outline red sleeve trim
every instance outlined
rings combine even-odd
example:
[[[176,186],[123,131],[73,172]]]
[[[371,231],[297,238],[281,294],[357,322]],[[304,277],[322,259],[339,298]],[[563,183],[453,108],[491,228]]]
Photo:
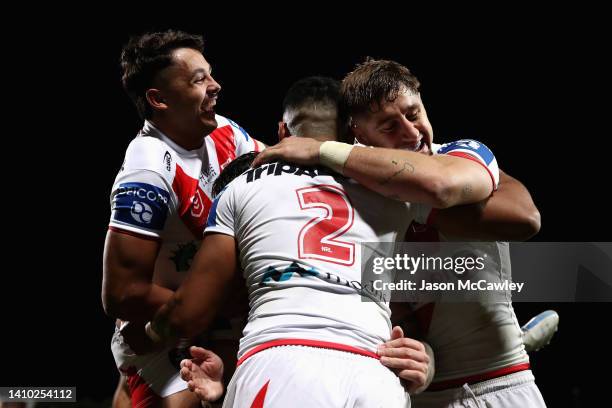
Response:
[[[475,157],[467,153],[461,152],[451,152],[446,155],[460,157],[470,160],[471,160],[479,164],[484,167],[490,176],[491,177],[492,185],[492,191],[496,191],[495,179],[491,171],[483,162],[479,160]]]

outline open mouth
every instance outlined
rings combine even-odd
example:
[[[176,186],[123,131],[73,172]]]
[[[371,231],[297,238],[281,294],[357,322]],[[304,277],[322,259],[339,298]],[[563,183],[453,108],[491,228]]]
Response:
[[[201,109],[203,113],[209,116],[212,115],[214,116],[215,114],[215,104],[211,104]]]
[[[405,150],[411,151],[419,153],[427,153],[428,151],[428,147],[424,137],[423,137],[414,145],[409,145],[404,147]]]

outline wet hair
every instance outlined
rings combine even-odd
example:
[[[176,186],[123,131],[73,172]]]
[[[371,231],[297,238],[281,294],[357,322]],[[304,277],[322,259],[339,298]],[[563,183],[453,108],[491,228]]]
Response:
[[[145,93],[152,85],[158,73],[172,64],[172,53],[178,48],[190,48],[203,53],[204,42],[202,36],[189,34],[181,31],[168,30],[163,32],[154,32],[132,37],[124,47],[121,53],[120,62],[123,88],[133,101],[140,116],[144,119],[150,118],[153,112],[146,99]]]
[[[254,159],[260,153],[256,152],[250,152],[238,157],[232,161],[224,168],[219,176],[214,183],[212,190],[212,196],[216,197],[229,183],[249,169]]]

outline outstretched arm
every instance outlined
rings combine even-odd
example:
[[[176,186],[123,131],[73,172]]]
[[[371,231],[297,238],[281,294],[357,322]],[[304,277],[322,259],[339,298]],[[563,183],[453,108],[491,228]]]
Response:
[[[304,165],[325,165],[350,177],[372,190],[391,198],[403,201],[417,202],[429,204],[436,208],[446,208],[454,205],[478,202],[489,196],[494,188],[489,172],[480,164],[463,158],[444,155],[429,156],[418,153],[402,150],[354,146],[336,142],[327,142],[323,147],[321,142],[312,139],[292,137],[284,140],[260,153],[253,163],[254,167],[273,160],[284,160]],[[329,147],[336,151],[329,153]]]

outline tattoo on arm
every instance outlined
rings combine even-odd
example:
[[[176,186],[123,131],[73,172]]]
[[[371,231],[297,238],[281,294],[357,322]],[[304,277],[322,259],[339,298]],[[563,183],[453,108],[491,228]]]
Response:
[[[395,160],[391,160],[392,164],[396,166],[396,167],[401,166],[401,168],[400,168],[393,173],[387,178],[381,181],[379,185],[383,186],[387,184],[393,179],[403,172],[408,171],[409,173],[413,173],[414,171],[414,167],[411,163],[406,160],[405,160],[400,163],[399,161]]]

